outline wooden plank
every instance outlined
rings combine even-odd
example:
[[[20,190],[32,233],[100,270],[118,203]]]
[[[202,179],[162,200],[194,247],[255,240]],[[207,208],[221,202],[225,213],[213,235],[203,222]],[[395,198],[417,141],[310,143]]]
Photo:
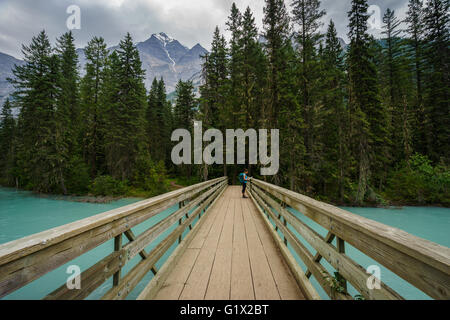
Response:
[[[178,220],[180,220],[179,225],[182,225],[181,218],[189,211],[198,205],[202,201],[207,198],[210,203],[213,199],[209,198],[211,194],[216,193],[213,197],[217,196],[218,190],[225,185],[222,183],[212,188],[193,201],[191,201],[187,206],[181,206],[179,210],[164,219],[148,229],[139,235],[134,241],[129,243],[123,248],[127,250],[128,261],[130,260],[139,253],[146,247],[154,240],[158,237],[164,232]],[[203,208],[208,204],[204,203],[200,206]],[[188,217],[185,221],[189,219]]]
[[[174,191],[155,197],[135,203],[103,213],[61,226],[16,240],[0,245],[0,266],[12,261],[60,242],[74,236],[96,228],[131,214],[155,207],[161,208],[157,206],[170,201],[170,207],[174,204],[190,197],[194,194],[211,186],[227,179],[224,177],[205,182],[185,188]]]
[[[199,207],[194,210],[188,220],[185,220],[181,226],[179,226],[173,231],[160,243],[151,251],[147,259],[141,261],[124,277],[122,282],[118,286],[114,287],[103,296],[102,299],[106,300],[115,299],[124,299],[134,288],[140,281],[171,246],[176,240],[179,235],[184,232],[187,226],[192,223],[202,210],[209,204],[213,202],[222,191],[220,188]],[[162,273],[161,270],[155,276],[155,278],[159,279],[164,276],[166,272]],[[165,263],[178,259],[178,256],[171,259]],[[175,252],[179,252],[179,250],[175,250]]]
[[[122,249],[122,234],[119,235],[114,238],[114,251],[118,252],[119,251]],[[121,275],[121,268],[119,268],[119,269],[113,276],[113,286],[117,286],[119,284]]]
[[[184,208],[179,210],[142,233],[136,238],[130,229],[125,232],[132,241],[120,248],[118,242],[115,242],[116,250],[120,254],[111,254],[89,269],[85,271],[80,275],[85,284],[82,289],[75,291],[67,289],[65,284],[49,295],[53,300],[61,296],[68,300],[71,296],[74,299],[82,296],[85,297],[107,279],[104,272],[97,267],[107,264],[115,267],[113,271],[110,266],[109,272],[119,272],[122,266],[133,258],[138,253],[142,254],[142,250],[153,240],[163,233],[168,227],[174,223],[179,215],[182,215],[187,208]],[[224,186],[224,182],[218,186],[211,189],[210,191],[216,190],[214,195],[206,200],[202,205],[193,212],[193,215],[197,215],[215,198],[220,191],[218,187]],[[96,285],[87,285],[86,279],[94,283]],[[113,285],[118,286],[119,281],[113,279]],[[151,270],[156,275],[156,269],[152,265]],[[192,201],[192,207],[200,201]],[[210,194],[209,190],[205,195]]]
[[[334,299],[345,300],[351,300],[352,298],[345,294],[333,291],[332,286],[331,276],[325,268],[319,263],[314,260],[312,255],[307,249],[293,234],[287,227],[279,221],[275,221],[281,230],[284,236],[284,239],[287,239],[291,246],[309,269],[310,269],[317,281],[327,294],[330,297]],[[284,215],[286,215],[285,209],[280,207],[276,202],[274,202],[266,195],[258,193],[256,186],[254,189],[254,198],[258,201],[273,219],[275,215],[270,209],[262,200],[260,196],[266,199],[268,203],[278,207],[275,208]]]
[[[403,299],[399,294],[383,283],[381,281],[381,289],[369,290],[367,287],[367,279],[372,275],[366,272],[366,270],[344,254],[339,253],[335,247],[330,244],[325,242],[323,238],[316,232],[292,214],[291,212],[284,210],[282,213],[290,225],[292,225],[308,243],[312,246],[344,277],[367,299],[387,299],[392,300]],[[255,187],[254,192],[258,193]],[[304,263],[309,262],[305,260]]]
[[[82,273],[81,282],[81,290],[69,290],[65,284],[45,297],[44,300],[80,300],[85,298],[101,285],[104,281],[112,276],[120,266],[121,261],[119,258],[121,252],[113,252],[112,255],[118,258],[116,259],[111,259],[109,255]]]
[[[216,217],[217,215],[217,208],[221,208],[225,203],[226,205],[226,195],[228,191],[228,186],[227,188],[224,192],[221,198],[220,198],[215,206],[216,209],[206,216],[207,218],[205,222],[204,221],[204,226],[199,230],[198,231],[196,235],[193,239],[189,244],[188,247],[194,249],[200,249],[202,248],[205,241],[209,234],[212,227],[214,221],[213,216]]]
[[[159,290],[153,300],[178,300],[187,280],[198,257],[200,249],[196,249],[186,248],[186,250],[181,256],[177,264],[171,272],[166,280]]]
[[[198,228],[195,233],[192,234],[192,240],[186,243],[187,247],[185,252],[181,256],[179,261],[173,269],[168,275],[164,283],[154,297],[155,300],[178,300],[186,282],[191,272],[200,251],[200,249],[212,226],[218,210],[223,205],[227,190],[224,190],[223,195],[221,195],[214,207],[207,211],[207,215],[202,215],[202,223],[201,228]],[[200,239],[194,247],[196,248],[189,248],[196,239]]]
[[[215,181],[201,184],[185,189],[186,193],[174,192],[111,211],[60,227],[4,244],[0,246],[0,297],[5,296],[39,277],[73,259],[124,232],[132,227],[169,208],[181,198],[188,197],[222,180]]]
[[[256,208],[252,202],[245,202],[249,209],[265,253],[269,264],[281,298],[283,300],[303,300],[305,299],[302,293],[285,262],[284,261],[271,236],[267,231],[263,221],[259,215]]]
[[[127,238],[130,242],[135,241],[136,237],[132,231],[131,229],[124,232],[124,233]],[[144,248],[143,250],[139,252],[139,256],[140,255],[142,259],[146,259],[148,255],[145,250]]]
[[[250,197],[254,203],[264,222],[267,229],[271,234],[275,242],[282,254],[296,281],[306,299],[313,300],[320,300],[320,296],[306,277],[304,273],[298,265],[291,253],[279,236],[277,232],[273,228],[271,223],[266,216],[266,215],[259,206],[255,199],[253,191],[250,193]]]
[[[225,214],[224,223],[220,237],[214,262],[205,296],[205,300],[229,300],[230,298],[232,258],[233,231],[234,227],[233,225],[234,221],[234,207],[230,205],[230,199],[227,197],[227,209]]]
[[[205,297],[210,275],[214,261],[218,242],[222,231],[225,214],[227,207],[223,206],[217,209],[219,210],[215,217],[213,224],[195,263],[182,291],[180,295],[180,300],[203,300]]]
[[[328,232],[324,240],[326,242],[331,244],[335,237],[334,233]],[[322,256],[318,253],[316,253],[314,257],[314,261],[316,262],[320,262],[322,258]],[[307,270],[306,275],[308,278],[312,275],[311,274],[310,270]]]
[[[232,268],[231,275],[231,291],[230,296],[231,300],[254,300],[255,296],[250,265],[248,249],[245,232],[242,209],[237,196],[231,200],[234,207],[235,213],[234,225],[233,242]]]
[[[190,256],[194,251],[195,257],[193,260],[194,264],[197,259],[200,249],[192,249],[188,248],[191,241],[197,236],[199,231],[203,229],[207,221],[215,219],[215,214],[218,210],[220,201],[223,201],[223,195],[226,190],[226,185],[218,196],[205,212],[205,214],[194,227],[192,231],[186,237],[168,259],[161,269],[158,275],[154,277],[150,283],[144,289],[138,297],[138,300],[149,300],[155,298],[164,284],[172,274],[172,270],[178,267],[182,274],[178,279],[183,282],[171,287],[171,295],[176,295],[178,299],[188,277],[192,271],[193,265],[189,264],[186,265],[178,261],[184,257],[184,253]],[[166,294],[162,291],[162,298]]]
[[[450,299],[450,249],[427,240],[419,238],[399,229],[392,227],[364,218],[328,204],[323,203],[280,187],[276,186],[254,179],[253,183],[268,191],[273,195],[329,230],[347,242],[383,265],[404,279],[435,299]]]
[[[241,199],[239,202],[242,208],[245,231],[252,273],[253,284],[256,300],[280,300],[281,298],[277,287],[265,253],[260,240],[253,221],[250,210],[247,205],[245,199]]]

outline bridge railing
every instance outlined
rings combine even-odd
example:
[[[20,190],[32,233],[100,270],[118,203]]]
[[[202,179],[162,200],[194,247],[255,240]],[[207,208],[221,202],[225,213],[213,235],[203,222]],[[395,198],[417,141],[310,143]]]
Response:
[[[172,245],[182,241],[182,235],[187,228],[191,229],[195,221],[214,204],[227,185],[227,178],[223,177],[181,189],[59,227],[7,243],[0,245],[0,298],[5,296],[108,241],[114,239],[114,251],[81,273],[81,289],[71,291],[64,282],[61,287],[47,295],[44,299],[82,299],[87,297],[108,279],[113,278],[113,286],[103,297],[103,299],[124,299],[139,283],[144,276],[150,272],[158,274],[155,265]],[[132,228],[172,207],[179,203],[179,209],[138,235],[134,235]],[[136,255],[142,258],[125,276],[121,274],[122,268]],[[145,248],[175,225],[174,229],[148,253]],[[123,235],[130,241],[122,246]]]
[[[374,277],[355,261],[345,254],[345,243],[349,244],[387,268],[434,299],[450,299],[450,249],[427,240],[416,237],[401,230],[364,218],[341,209],[280,187],[252,178],[249,190],[251,196],[282,248],[288,243],[309,269],[304,273],[290,255],[281,249],[300,285],[308,287],[308,279],[312,275],[328,295],[333,299],[353,299],[347,292],[347,281],[366,299],[403,299],[399,294],[382,282],[379,289],[369,289],[367,285],[368,277]],[[328,230],[328,234],[324,238],[289,210],[287,205]],[[333,277],[320,262],[323,258],[338,272]],[[301,241],[305,241],[316,250],[316,255],[312,254]],[[292,230],[296,231],[304,240],[299,239]],[[332,244],[336,237],[336,246]]]

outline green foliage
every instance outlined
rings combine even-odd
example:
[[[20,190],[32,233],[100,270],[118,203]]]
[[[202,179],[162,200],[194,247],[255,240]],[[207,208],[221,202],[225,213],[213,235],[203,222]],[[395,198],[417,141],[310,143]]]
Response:
[[[90,174],[90,167],[84,162],[82,158],[76,156],[70,159],[66,175],[67,176],[66,181],[66,186],[68,191],[72,194],[79,195],[83,195],[89,192],[89,188],[91,183]]]
[[[348,33],[350,41],[347,51],[343,50],[332,20],[325,35],[320,32],[324,14],[319,0],[295,0],[289,9],[284,0],[264,0],[263,30],[258,30],[250,7],[242,12],[233,3],[226,25],[231,35],[228,44],[218,27],[214,31],[211,51],[203,57],[202,78],[198,99],[192,82],[179,81],[175,98],[168,103],[164,79],[154,79],[148,94],[144,85],[145,75],[139,53],[129,33],[111,53],[103,39],[94,37],[85,48],[86,64],[84,78],[79,78],[74,40],[71,32],[63,34],[53,48],[44,30],[23,48],[25,64],[13,68],[14,78],[9,80],[17,90],[4,107],[0,121],[0,183],[41,192],[82,194],[91,190],[94,194],[149,196],[170,190],[167,175],[176,176],[177,184],[186,185],[223,175],[236,179],[239,167],[228,165],[176,166],[171,163],[171,132],[176,128],[191,128],[193,119],[202,120],[204,129],[216,128],[222,131],[229,128],[280,129],[280,171],[268,181],[322,200],[342,204],[386,204],[388,200],[405,203],[449,205],[449,56],[449,0],[410,0],[406,21],[407,30],[402,30],[394,11],[388,9],[384,17],[384,39],[376,41],[367,30],[368,0],[351,0]],[[11,107],[19,107],[20,113],[16,120],[12,115]],[[252,176],[261,167],[246,164]]]
[[[148,146],[151,157],[156,161],[162,161],[165,163],[169,163],[170,155],[170,139],[171,131],[173,126],[172,121],[172,116],[171,103],[167,101],[165,85],[163,78],[158,81],[155,77],[153,81],[148,97],[146,113],[146,131],[148,142]]]
[[[390,199],[400,202],[416,204],[434,204],[441,203],[445,205],[450,205],[450,168],[443,165],[439,165],[433,166],[428,157],[416,153],[408,162],[404,163],[400,167],[392,176],[389,182],[389,186],[387,190],[387,194]]]
[[[145,191],[149,194],[153,196],[164,193],[169,191],[169,186],[167,178],[166,169],[165,171],[164,163],[160,160],[156,165],[151,161],[149,157],[142,157],[138,159],[136,166],[133,182],[133,186],[137,188],[141,189]]]
[[[95,178],[90,187],[90,191],[93,195],[98,196],[119,196],[123,195],[127,193],[128,189],[127,183],[124,181],[117,180],[112,177],[108,175],[100,176]]]
[[[346,281],[339,272],[334,272],[334,276],[327,276],[323,278],[327,280],[328,280],[330,284],[331,291],[335,293],[347,294],[347,290],[345,288],[345,283]]]

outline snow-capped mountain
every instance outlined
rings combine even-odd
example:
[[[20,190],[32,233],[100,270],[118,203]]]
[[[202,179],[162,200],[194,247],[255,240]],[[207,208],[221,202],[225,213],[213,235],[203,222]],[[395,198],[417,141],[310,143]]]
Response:
[[[202,56],[206,54],[207,50],[198,44],[191,48],[186,47],[177,40],[162,32],[153,35],[145,41],[137,43],[136,45],[141,57],[143,67],[146,71],[146,78],[145,83],[148,90],[154,78],[163,78],[165,82],[167,91],[169,93],[174,91],[177,83],[180,79],[184,81],[190,80],[201,73]],[[0,52],[0,108],[7,96],[12,93],[13,89],[12,85],[5,80],[13,75],[11,70],[15,64],[21,64],[24,62],[13,57]],[[86,61],[84,53],[84,49],[77,49],[79,60],[80,74],[83,76],[85,72],[84,68]],[[108,49],[111,52],[119,47],[114,46]]]
[[[0,111],[3,105],[3,104],[8,96],[13,92],[14,88],[6,79],[13,76],[12,72],[12,68],[13,68],[15,64],[20,65],[24,62],[11,56],[0,52]]]
[[[139,52],[142,63],[142,67],[146,70],[146,78],[145,82],[147,89],[150,89],[152,81],[155,77],[158,79],[163,78],[165,82],[167,91],[169,93],[174,91],[177,83],[180,79],[184,81],[188,80],[201,71],[202,57],[208,51],[199,44],[190,49],[182,44],[177,40],[162,32],[158,34],[154,34],[146,41],[137,43],[136,46]],[[81,76],[85,74],[84,67],[86,61],[83,49],[77,49],[79,60]],[[115,46],[108,49],[111,52],[119,47]]]
[[[153,34],[150,38],[143,42],[138,43],[137,45],[146,74],[146,86],[149,88],[154,77],[163,78],[166,84],[166,88],[168,92],[174,91],[177,83],[180,79],[184,81],[188,80],[195,74],[201,71],[202,57],[208,51],[198,44],[190,49],[182,44],[177,40],[163,33],[158,34]]]

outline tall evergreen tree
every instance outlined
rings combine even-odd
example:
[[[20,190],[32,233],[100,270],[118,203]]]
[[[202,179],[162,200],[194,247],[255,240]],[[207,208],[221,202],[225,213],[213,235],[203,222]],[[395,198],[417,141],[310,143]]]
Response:
[[[231,39],[229,45],[229,65],[228,63],[230,81],[229,82],[229,93],[227,99],[230,106],[227,110],[230,114],[224,116],[230,120],[230,126],[234,128],[242,127],[243,122],[244,124],[245,110],[241,109],[241,104],[243,95],[242,90],[242,78],[243,54],[241,45],[242,27],[242,15],[234,2],[231,8],[231,12],[227,22],[227,30],[231,32]]]
[[[1,111],[0,118],[0,183],[2,183],[10,186],[14,184],[14,180],[13,171],[15,156],[14,152],[15,150],[15,146],[16,122],[13,116],[12,111],[12,107],[9,99],[6,99]]]
[[[174,126],[177,128],[182,128],[191,129],[193,123],[195,112],[196,106],[196,102],[194,90],[194,86],[191,80],[186,82],[179,80],[176,87],[176,98],[174,110]]]
[[[147,115],[147,136],[150,138],[149,143],[150,153],[154,161],[161,161],[166,164],[169,164],[170,156],[170,136],[172,127],[171,106],[167,100],[165,84],[163,78],[159,81],[155,78],[153,81],[148,98]]]
[[[265,0],[264,15],[263,21],[264,25],[264,31],[263,35],[266,41],[265,46],[268,63],[268,99],[266,109],[267,127],[277,128],[278,111],[283,107],[280,102],[280,93],[281,87],[280,82],[280,78],[286,70],[286,58],[288,47],[290,44],[290,19],[285,4],[284,0]]]
[[[103,140],[101,132],[104,125],[104,108],[103,103],[105,99],[105,82],[108,53],[104,39],[100,37],[93,37],[84,50],[86,61],[85,69],[86,73],[81,82],[81,103],[82,109],[81,113],[83,118],[82,133],[83,154],[90,168],[90,174],[93,179],[103,168],[104,160]]]
[[[383,18],[384,26],[383,24],[385,39],[386,46],[383,50],[383,62],[384,85],[381,87],[385,88],[385,97],[384,102],[390,114],[390,119],[392,150],[393,160],[397,162],[403,160],[407,160],[411,153],[411,116],[410,99],[412,88],[412,84],[410,80],[409,62],[405,54],[405,43],[400,36],[400,22],[393,11],[388,8]]]
[[[427,81],[426,96],[426,109],[428,125],[428,152],[432,159],[436,161],[443,160],[448,163],[450,156],[449,146],[450,144],[450,131],[449,127],[450,119],[450,57],[450,12],[450,0],[429,0],[425,9],[424,19],[425,25],[425,39],[427,44],[425,56],[426,58],[426,77]]]
[[[76,166],[81,160],[79,154],[80,116],[79,97],[78,86],[79,82],[78,65],[78,56],[75,49],[74,38],[72,32],[64,33],[57,41],[57,44],[55,49],[57,57],[59,58],[59,73],[57,85],[58,89],[56,116],[56,133],[55,135],[59,168],[62,176],[62,188],[65,195],[70,187],[70,181],[68,187],[67,182],[74,176],[70,170],[72,166]]]
[[[261,45],[258,41],[258,31],[255,23],[255,19],[249,6],[247,8],[242,17],[242,35],[239,42],[242,54],[242,65],[241,70],[242,76],[241,89],[242,93],[241,104],[245,114],[245,119],[243,128],[257,128],[261,126],[264,112],[264,89],[266,85],[266,77],[267,71],[266,66],[267,62]]]
[[[205,123],[208,126],[223,129],[225,128],[223,121],[224,115],[226,111],[226,100],[229,89],[229,79],[228,58],[227,60],[228,52],[224,36],[220,32],[219,28],[216,26],[213,37],[210,53],[206,54],[204,58],[204,62],[202,67],[203,85],[199,88],[202,96],[202,111]]]
[[[46,33],[43,31],[33,38],[29,46],[23,45],[22,50],[24,57],[24,65],[13,67],[14,79],[9,79],[16,89],[14,99],[20,108],[19,125],[18,133],[20,142],[18,147],[19,185],[40,192],[56,192],[65,190],[63,175],[61,171],[61,159],[56,151],[61,147],[57,145],[55,134],[57,132],[56,103],[59,92],[57,86],[59,78],[59,58],[52,54],[52,49]]]
[[[134,45],[130,34],[128,33],[120,43],[118,48],[110,57],[109,73],[108,104],[108,114],[105,132],[105,144],[107,165],[112,176],[117,179],[126,180],[131,180],[134,174],[133,170],[138,160],[147,150],[147,145],[145,137],[145,120],[146,92],[144,84],[145,71],[142,69],[142,65],[137,48]]]
[[[349,12],[349,37],[351,41],[347,60],[350,91],[349,102],[351,117],[352,152],[358,164],[356,175],[358,183],[358,190],[355,198],[357,203],[362,203],[367,196],[368,190],[378,182],[379,187],[385,181],[386,165],[388,158],[386,142],[388,141],[387,130],[387,112],[380,102],[377,81],[377,71],[373,59],[373,53],[370,49],[370,38],[367,32],[368,10],[367,0],[352,0],[352,6]]]
[[[292,2],[293,10],[293,20],[299,27],[296,38],[299,45],[299,60],[300,66],[297,78],[299,90],[299,100],[305,124],[304,136],[306,151],[306,160],[310,168],[310,174],[305,177],[305,182],[309,190],[312,186],[312,180],[314,173],[318,170],[321,163],[320,154],[320,133],[317,129],[321,122],[320,101],[319,97],[320,79],[320,64],[316,49],[322,36],[318,31],[322,24],[320,20],[325,14],[325,11],[320,9],[321,2],[318,0],[296,0]]]
[[[180,80],[176,87],[176,100],[174,110],[174,127],[178,129],[179,128],[183,128],[189,130],[193,135],[193,123],[195,116],[197,108],[197,103],[194,92],[194,87],[192,81],[188,81],[184,82]],[[182,172],[190,179],[192,175],[192,165],[184,166]]]
[[[415,95],[416,97],[414,103],[414,117],[413,121],[415,129],[413,133],[414,147],[417,151],[424,155],[427,151],[426,145],[427,143],[426,138],[425,115],[423,100],[423,49],[424,43],[423,0],[409,0],[407,16],[405,20],[407,24],[406,32],[408,36],[408,45],[407,49],[412,63],[415,76]]]
[[[202,73],[203,83],[200,88],[201,99],[200,100],[200,109],[204,127],[207,128],[216,128],[224,132],[226,128],[230,127],[228,104],[229,92],[229,66],[227,44],[225,39],[217,26],[214,32],[211,51],[203,57],[204,61],[202,67]],[[208,166],[204,165],[202,169],[202,176],[204,180],[208,177],[209,171]],[[227,176],[227,167],[225,163],[223,166],[223,175]]]
[[[327,30],[323,58],[324,62],[322,94],[324,115],[321,139],[324,146],[323,187],[322,193],[328,195],[332,198],[338,200],[342,203],[346,200],[345,198],[346,192],[349,188],[349,166],[351,166],[350,156],[348,144],[349,142],[349,132],[348,128],[349,116],[348,109],[345,102],[345,77],[344,54],[338,38],[334,22],[331,20]]]

